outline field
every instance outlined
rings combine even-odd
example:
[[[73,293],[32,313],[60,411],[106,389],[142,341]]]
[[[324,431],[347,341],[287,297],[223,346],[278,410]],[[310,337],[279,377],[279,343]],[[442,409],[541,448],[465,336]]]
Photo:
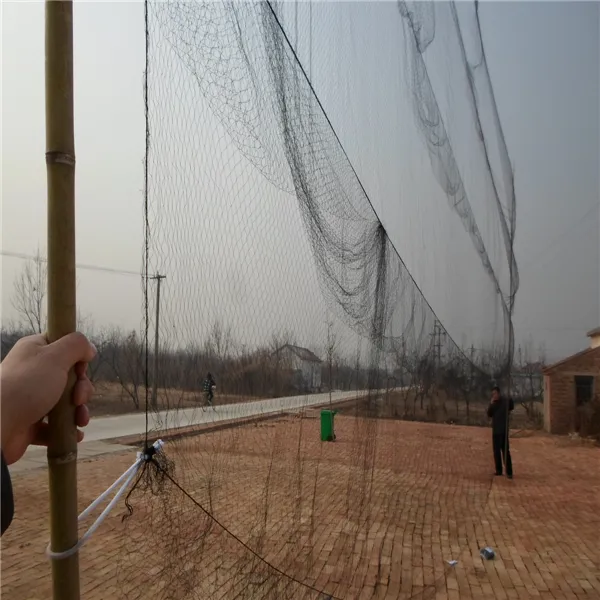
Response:
[[[138,411],[130,394],[118,383],[101,381],[94,383],[95,393],[93,398],[89,405],[91,417],[110,416],[132,413]],[[191,408],[201,406],[205,400],[203,393],[185,392],[178,390],[168,390],[160,389],[158,395],[159,409],[172,409]],[[216,400],[220,405],[255,400],[255,398],[230,395],[217,394]],[[136,395],[142,400],[139,410],[143,410],[145,398],[145,387],[139,387]],[[134,393],[132,388],[129,392]]]
[[[477,397],[467,403],[465,399],[452,397],[442,390],[433,389],[424,396],[413,388],[408,390],[392,391],[383,394],[377,401],[376,411],[378,415],[387,418],[450,424],[455,425],[470,425],[485,426],[490,424],[487,414],[490,399],[486,397]],[[529,415],[523,404],[517,403],[511,417],[511,429],[537,429],[541,427],[540,418],[542,414],[540,404],[535,404]]]
[[[125,521],[122,503],[81,552],[82,597],[88,600],[119,598],[271,599],[447,599],[496,598],[596,599],[600,597],[600,552],[597,545],[600,517],[600,449],[535,432],[512,440],[515,480],[493,477],[489,429],[391,420],[377,420],[338,416],[336,443],[320,443],[317,412],[201,435],[167,444],[167,454],[176,462],[173,477],[189,494],[188,498],[167,479],[158,497],[135,491],[130,500],[134,512]],[[50,567],[43,553],[48,537],[46,506],[48,481],[43,469],[14,476],[17,518],[2,540],[2,593],[13,600],[50,598]],[[80,506],[85,507],[133,462],[134,450],[82,462],[79,471]],[[495,548],[496,560],[483,561],[478,553],[483,545]],[[326,593],[320,595],[291,577]],[[360,466],[374,463],[372,474]],[[215,522],[197,505],[209,510]]]

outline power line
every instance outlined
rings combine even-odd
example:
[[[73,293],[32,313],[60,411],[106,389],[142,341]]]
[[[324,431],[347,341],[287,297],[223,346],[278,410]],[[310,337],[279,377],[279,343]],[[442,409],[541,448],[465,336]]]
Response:
[[[142,277],[141,273],[133,271],[90,264],[85,264],[79,263],[75,265],[77,269],[105,272],[122,275]],[[7,251],[0,251],[0,255],[8,257],[29,260],[47,262],[47,259],[41,256],[36,256],[23,253]]]

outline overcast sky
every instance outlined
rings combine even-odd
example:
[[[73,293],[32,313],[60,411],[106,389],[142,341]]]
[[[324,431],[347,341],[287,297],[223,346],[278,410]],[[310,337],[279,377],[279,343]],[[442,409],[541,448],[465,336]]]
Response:
[[[599,11],[597,3],[501,3],[483,2],[480,11],[487,58],[515,176],[517,200],[517,255],[521,276],[515,319],[518,341],[532,337],[535,344],[545,344],[550,359],[559,357],[586,346],[585,332],[600,324],[600,117]],[[77,262],[139,272],[142,243],[141,192],[143,184],[144,125],[142,87],[144,60],[143,4],[139,3],[75,3],[75,81],[77,180]],[[383,15],[394,7],[366,4],[348,9],[345,21],[343,4],[314,10],[311,78],[389,234],[423,288],[431,291],[430,301],[443,320],[464,322],[465,316],[457,314],[456,290],[445,290],[460,281],[460,262],[430,262],[445,248],[430,242],[447,218],[410,202],[411,189],[423,189],[425,161],[398,203],[390,187],[406,152],[403,169],[409,173],[410,143],[397,151],[375,143],[380,111],[360,111],[368,100],[340,92],[344,77],[331,68],[336,53],[327,44],[343,47],[348,41],[346,24],[362,14],[354,39],[376,27]],[[30,254],[45,245],[44,80],[43,3],[4,2],[2,30],[2,251]],[[80,307],[99,325],[113,324],[131,329],[139,326],[141,315],[140,281],[135,277],[81,269],[78,274]],[[19,259],[2,257],[2,318],[15,317],[10,302],[14,277],[23,264]],[[376,72],[378,64],[369,65],[369,55],[358,42],[353,45],[360,68]],[[384,98],[392,79],[380,76],[376,97]],[[432,227],[417,236],[408,234],[422,221]],[[228,278],[231,302],[237,292],[235,273]],[[462,257],[464,241],[445,249]],[[387,20],[387,30],[400,26],[400,17]],[[379,70],[396,68],[391,57]],[[471,157],[471,170],[477,170],[477,157]],[[377,168],[370,162],[378,152]]]

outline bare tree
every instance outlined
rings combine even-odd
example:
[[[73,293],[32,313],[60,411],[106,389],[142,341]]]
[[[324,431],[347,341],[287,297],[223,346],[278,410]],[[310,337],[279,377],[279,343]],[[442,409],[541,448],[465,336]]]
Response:
[[[94,323],[91,316],[88,314],[84,314],[78,307],[77,311],[76,324],[76,330],[83,333],[90,338],[94,337]]]
[[[35,257],[27,261],[15,282],[13,294],[11,301],[13,306],[20,316],[23,326],[33,333],[42,333],[46,328],[46,308],[45,304],[47,276],[47,265],[38,248]]]
[[[413,400],[413,413],[416,413],[416,403],[420,401],[420,409],[423,410],[424,406],[424,399],[428,398],[430,402],[429,412],[433,410],[431,404],[433,401],[433,396],[431,393],[435,387],[436,371],[436,356],[430,348],[424,355],[415,354],[411,359],[413,371],[413,380],[416,384],[416,393]]]
[[[295,343],[295,336],[291,331],[287,330],[280,331],[273,333],[271,337],[270,348],[271,352],[275,352],[279,350],[283,347],[289,344],[292,345]]]
[[[131,399],[136,409],[140,409],[140,395],[144,379],[143,354],[143,347],[139,340],[136,332],[132,331],[125,337],[117,329],[107,334],[103,346],[103,360],[112,370],[122,388]]]
[[[230,355],[233,345],[233,338],[230,326],[224,327],[220,321],[216,320],[211,328],[208,339],[205,344],[205,350],[208,355],[217,359],[218,363],[220,363]]]
[[[84,331],[96,348],[97,352],[95,358],[88,364],[87,374],[90,381],[94,382],[101,378],[104,370],[104,365],[107,364],[107,354],[113,340],[108,333],[102,330],[96,334],[93,323],[91,320],[86,320],[89,326],[85,329],[78,324],[77,331]],[[110,371],[115,371],[108,365]],[[78,316],[78,323],[80,322],[79,314]]]
[[[542,346],[538,348],[538,355],[536,358],[533,346],[533,340],[531,338],[525,343],[523,348],[519,347],[517,352],[518,362],[518,368],[524,385],[524,389],[519,390],[523,401],[523,406],[527,414],[528,418],[534,420],[539,417],[537,407],[542,400],[543,396],[543,376],[542,371],[545,361],[545,350]]]
[[[34,257],[28,260],[14,283],[14,289],[11,301],[12,305],[20,316],[20,325],[26,329],[28,333],[42,333],[46,330],[47,320],[46,305],[47,283],[47,261],[38,249]],[[76,330],[87,332],[91,322],[89,316],[83,315],[78,308]]]

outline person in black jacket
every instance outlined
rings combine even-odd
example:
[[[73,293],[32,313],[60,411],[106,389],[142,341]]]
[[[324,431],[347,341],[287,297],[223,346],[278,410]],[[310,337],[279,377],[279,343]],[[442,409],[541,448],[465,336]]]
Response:
[[[75,426],[84,427],[90,422],[87,404],[93,393],[93,386],[86,374],[87,364],[95,357],[96,349],[82,333],[72,333],[50,344],[42,334],[21,338],[6,356],[0,367],[1,407],[1,481],[1,535],[5,532],[12,522],[14,510],[14,502],[10,474],[7,467],[21,458],[29,445],[48,445],[48,425],[43,419],[58,402],[66,386],[69,372],[73,367],[77,379],[72,394],[72,401],[75,406]],[[83,440],[83,432],[77,431],[77,441]]]
[[[207,403],[210,406],[212,406],[214,395],[214,388],[217,386],[211,373],[209,372],[205,380],[204,381],[203,386]]]
[[[503,458],[506,469],[506,475],[511,480],[513,476],[512,463],[509,445],[509,414],[514,408],[514,403],[511,397],[507,399],[500,395],[500,387],[496,386],[492,390],[492,399],[487,411],[488,417],[492,419],[492,430],[493,450],[495,465],[495,474],[500,477],[503,473]]]

